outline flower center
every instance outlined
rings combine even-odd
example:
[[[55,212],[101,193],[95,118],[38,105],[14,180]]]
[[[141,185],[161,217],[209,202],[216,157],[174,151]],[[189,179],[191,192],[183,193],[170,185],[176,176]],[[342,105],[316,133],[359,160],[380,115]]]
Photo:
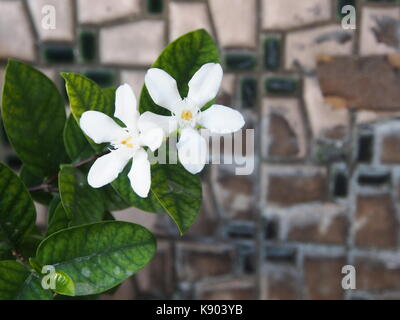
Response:
[[[129,138],[124,139],[120,142],[121,144],[122,145],[123,145],[129,148],[133,148],[132,137],[127,137]]]
[[[181,113],[181,117],[182,119],[187,121],[192,120],[193,116],[192,112],[189,110],[185,110]]]

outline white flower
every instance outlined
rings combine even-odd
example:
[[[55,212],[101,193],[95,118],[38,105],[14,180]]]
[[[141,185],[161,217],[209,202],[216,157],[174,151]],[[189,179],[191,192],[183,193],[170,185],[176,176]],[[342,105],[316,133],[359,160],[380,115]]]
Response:
[[[115,180],[132,158],[132,166],[128,175],[133,189],[140,197],[147,197],[151,184],[151,178],[150,165],[147,154],[142,146],[147,146],[153,151],[159,148],[162,143],[163,137],[163,130],[154,126],[146,130],[139,130],[141,119],[137,110],[137,104],[135,95],[129,85],[125,84],[117,89],[116,94],[115,111],[114,116],[123,122],[126,127],[124,128],[120,126],[111,118],[105,114],[97,111],[88,111],[82,114],[80,121],[80,126],[85,134],[91,138],[96,144],[107,143],[111,144],[110,152],[96,160],[90,170],[88,176],[88,184],[94,188],[99,188]]]
[[[211,63],[207,63],[200,68],[194,75],[188,84],[189,90],[187,97],[182,99],[178,91],[176,80],[163,70],[155,68],[148,70],[145,79],[145,83],[150,95],[155,103],[171,112],[173,116],[164,116],[155,114],[151,112],[146,112],[142,115],[143,119],[142,123],[143,127],[150,128],[155,125],[162,128],[167,136],[178,128],[182,129],[179,141],[177,145],[179,160],[187,170],[193,174],[200,172],[204,167],[206,161],[207,145],[205,139],[198,133],[198,126],[209,129],[212,133],[223,134],[232,133],[241,129],[245,123],[242,115],[236,110],[220,105],[213,105],[205,111],[201,111],[202,107],[215,98],[220,86],[223,74],[222,68],[219,64]]]

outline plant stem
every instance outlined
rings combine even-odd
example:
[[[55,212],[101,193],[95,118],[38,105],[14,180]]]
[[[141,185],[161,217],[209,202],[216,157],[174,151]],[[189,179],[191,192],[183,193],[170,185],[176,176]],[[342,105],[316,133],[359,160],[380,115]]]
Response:
[[[48,193],[54,192],[58,192],[58,189],[52,185],[57,179],[58,177],[58,173],[57,173],[41,184],[36,186],[30,187],[28,190],[31,192],[39,191],[50,192]],[[100,157],[106,153],[103,153],[98,155],[94,155],[88,158],[74,164],[71,165],[76,168],[77,168],[82,166]]]

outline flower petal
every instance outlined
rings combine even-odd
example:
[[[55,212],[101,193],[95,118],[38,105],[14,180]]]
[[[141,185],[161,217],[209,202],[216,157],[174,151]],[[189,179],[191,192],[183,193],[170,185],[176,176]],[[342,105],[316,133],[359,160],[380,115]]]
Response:
[[[140,115],[138,122],[139,131],[144,132],[151,129],[157,128],[161,128],[166,136],[173,132],[177,130],[177,122],[174,116],[164,116],[153,113],[148,111]]]
[[[140,136],[141,145],[148,146],[153,152],[159,148],[163,142],[164,134],[163,130],[160,128],[155,128],[148,130],[141,133]]]
[[[212,63],[205,64],[197,71],[189,82],[189,89],[188,98],[196,103],[196,106],[200,109],[210,101],[215,98],[217,94],[221,84],[223,73],[222,69],[220,64]]]
[[[117,178],[120,172],[122,172],[124,168],[128,162],[131,156],[124,150],[118,149],[120,150],[114,150],[107,154],[97,159],[92,166],[88,174],[88,184],[94,188],[99,188],[111,182]]]
[[[155,103],[173,112],[176,103],[182,100],[178,90],[176,80],[163,70],[157,68],[149,69],[145,77],[145,81],[146,87],[150,95]]]
[[[139,149],[135,154],[133,158],[131,170],[128,174],[131,184],[132,188],[136,194],[143,198],[147,197],[150,190],[151,184],[151,173],[150,164],[147,153],[144,149]]]
[[[211,131],[211,132],[221,134],[233,133],[239,130],[244,126],[245,122],[243,117],[241,113],[231,108],[225,106],[219,105],[214,105],[209,108],[203,112],[202,111],[198,123]]]
[[[80,119],[80,126],[84,133],[92,139],[95,143],[99,144],[109,142],[117,141],[123,138],[125,134],[125,130],[116,124],[114,120],[105,114],[97,111],[88,111],[83,113]]]
[[[119,86],[116,92],[115,111],[114,116],[122,121],[127,127],[131,128],[135,128],[135,126],[138,114],[137,109],[137,101],[135,96],[131,88],[127,83],[123,85]]]
[[[207,152],[207,144],[205,139],[200,135],[198,131],[193,129],[189,127],[182,130],[181,134],[180,139],[177,145],[178,152],[178,156],[180,161],[186,170],[193,174],[200,172],[204,167],[206,162]]]

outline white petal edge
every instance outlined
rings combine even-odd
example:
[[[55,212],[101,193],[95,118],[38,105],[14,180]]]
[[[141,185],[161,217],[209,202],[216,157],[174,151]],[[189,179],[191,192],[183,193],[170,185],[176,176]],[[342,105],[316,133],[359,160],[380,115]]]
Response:
[[[150,164],[147,153],[144,149],[139,149],[135,154],[133,158],[131,170],[128,174],[128,178],[130,179],[132,189],[137,195],[143,198],[147,197],[150,190],[151,184],[151,173]]]
[[[212,106],[203,112],[202,111],[198,123],[209,130],[214,133],[221,134],[233,133],[239,130],[244,126],[245,122],[243,117],[241,113],[231,108],[225,106],[219,105],[212,105]]]
[[[197,71],[189,82],[189,89],[188,98],[196,103],[196,107],[201,108],[205,105],[210,101],[215,98],[219,90],[221,83],[223,75],[223,71],[220,64],[212,63],[205,64]]]
[[[110,183],[117,178],[120,172],[122,172],[131,157],[130,155],[125,152],[125,150],[114,150],[109,153],[97,159],[94,163],[89,171],[88,176],[88,182],[91,187],[95,188],[99,188],[104,186]]]
[[[117,88],[116,92],[115,111],[114,116],[122,121],[127,127],[131,128],[135,128],[136,123],[138,114],[137,109],[137,101],[133,91],[131,87],[127,84],[123,84]]]
[[[159,148],[163,142],[164,134],[163,130],[160,128],[152,128],[154,129],[147,130],[141,133],[140,136],[140,141],[141,145],[148,146],[153,152]]]
[[[114,120],[105,114],[97,111],[88,111],[83,113],[80,119],[80,126],[84,133],[93,140],[93,141],[98,144],[109,142],[117,141],[124,138],[125,133],[124,129],[119,126]]]
[[[174,116],[167,116],[159,115],[148,111],[140,115],[138,122],[138,127],[139,131],[144,132],[151,129],[157,128],[161,128],[166,136],[170,135],[173,132],[177,130],[178,125],[176,120]]]
[[[175,104],[182,100],[178,90],[176,80],[169,75],[168,73],[161,69],[156,68],[152,68],[147,71],[145,78],[145,84],[148,91],[151,97],[155,103],[173,112]]]
[[[207,144],[205,139],[200,135],[198,131],[192,128],[186,128],[181,131],[181,135],[178,144],[177,142],[178,156],[181,163],[187,171],[193,174],[196,174],[203,170],[206,162],[207,152]]]

